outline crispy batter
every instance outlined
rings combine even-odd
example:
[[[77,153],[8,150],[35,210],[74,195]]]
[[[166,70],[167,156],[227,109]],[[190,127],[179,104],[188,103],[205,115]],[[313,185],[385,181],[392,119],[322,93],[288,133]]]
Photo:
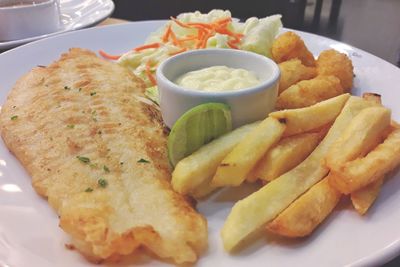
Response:
[[[296,84],[291,86],[278,96],[276,107],[278,109],[286,109],[307,107],[322,101],[339,95],[343,93],[343,89],[338,78],[334,76],[318,76],[310,80],[301,81]]]
[[[316,75],[316,68],[303,65],[299,59],[292,59],[287,61],[283,62],[278,65],[280,69],[281,73],[279,85],[279,94],[281,93],[292,85],[300,81],[314,78]]]
[[[20,79],[10,93],[1,113],[1,134],[6,144],[32,176],[32,183],[37,192],[46,197],[60,217],[60,227],[71,235],[74,247],[93,260],[107,259],[129,254],[139,246],[144,246],[162,258],[169,258],[178,263],[195,261],[199,253],[205,249],[207,241],[207,225],[205,219],[200,215],[179,195],[172,190],[169,184],[170,172],[166,156],[166,139],[162,127],[143,104],[134,97],[143,94],[144,88],[142,81],[120,66],[100,59],[92,52],[80,49],[71,49],[69,53],[62,55],[61,59],[46,68],[36,68]],[[97,183],[101,177],[109,184],[104,188]],[[137,162],[142,158],[150,162]]]
[[[316,63],[317,65],[317,69],[318,75],[333,75],[339,78],[342,86],[345,92],[349,92],[353,85],[353,75],[354,77],[352,61],[343,53],[341,53],[333,49],[329,49],[331,50],[326,50],[321,53],[318,58]]]
[[[272,46],[272,51],[271,49],[273,59],[278,63],[280,63],[292,59],[296,58],[300,59],[302,63],[306,66],[311,66],[309,67],[315,66],[315,60],[313,54],[308,50],[303,41],[296,33],[292,32],[286,32],[275,39]]]

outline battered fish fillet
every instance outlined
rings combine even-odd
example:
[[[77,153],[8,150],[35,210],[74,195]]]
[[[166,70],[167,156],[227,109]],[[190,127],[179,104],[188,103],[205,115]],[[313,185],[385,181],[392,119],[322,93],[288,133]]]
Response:
[[[143,82],[119,65],[102,60],[90,51],[74,48],[48,67],[35,68],[19,80],[10,93],[0,115],[1,133],[5,143],[30,173],[33,185],[37,192],[47,198],[60,217],[60,227],[72,237],[73,245],[91,260],[112,259],[131,253],[139,246],[143,246],[160,257],[170,259],[177,263],[194,262],[207,245],[207,222],[183,198],[172,190],[168,181],[170,174],[166,153],[166,137],[163,132],[163,128],[147,105],[137,99],[144,91]]]
[[[292,59],[297,58],[301,60],[302,64],[306,66],[311,67],[315,66],[315,60],[313,54],[308,50],[303,41],[296,33],[292,32],[287,32],[282,34],[275,39],[272,45],[271,53],[273,58],[275,62],[280,63]]]

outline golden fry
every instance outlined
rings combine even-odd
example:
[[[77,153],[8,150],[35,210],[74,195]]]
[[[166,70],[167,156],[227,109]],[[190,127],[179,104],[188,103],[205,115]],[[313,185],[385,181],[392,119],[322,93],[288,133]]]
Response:
[[[276,218],[267,225],[267,230],[279,235],[290,237],[303,237],[311,234],[316,227],[330,214],[339,201],[342,194],[329,184],[328,179],[323,179],[295,201]]]
[[[359,214],[364,215],[370,207],[374,202],[378,196],[381,188],[381,186],[383,183],[384,177],[381,177],[381,178],[359,190],[356,191],[351,194],[351,198],[352,204]]]
[[[172,178],[171,183],[174,190],[182,194],[186,194],[194,190],[215,174],[218,166],[230,151],[253,129],[260,123],[258,122],[246,125],[222,136],[205,145],[191,155],[178,162],[172,174]]]
[[[308,158],[293,169],[277,178],[247,197],[237,202],[233,207],[222,229],[221,234],[225,250],[230,251],[255,231],[272,220],[292,203],[297,198],[305,192],[316,183],[326,176],[329,170],[323,165],[322,161],[332,144],[341,136],[342,132],[350,122],[355,115],[370,104],[366,101],[358,97],[350,97],[343,109],[341,113],[337,118],[326,136]]]
[[[281,73],[279,85],[279,94],[281,93],[292,85],[300,81],[314,78],[317,75],[316,68],[312,67],[308,67],[302,64],[300,60],[296,58],[283,62],[278,65],[280,69]]]
[[[340,113],[343,107],[351,95],[348,94],[344,94],[336,97],[325,100],[308,107],[295,109],[289,109],[273,112],[268,115],[277,119],[286,119],[286,128],[284,136],[288,136],[292,135],[306,132],[314,130],[333,122]]]
[[[218,168],[212,181],[213,186],[237,186],[241,184],[260,158],[264,155],[266,151],[277,143],[280,139],[285,129],[285,120],[277,120],[274,118],[268,117],[244,137],[223,160],[218,167]]]
[[[330,183],[343,193],[348,194],[356,191],[379,179],[400,164],[400,129],[394,129],[389,135],[384,142],[380,144],[363,158],[358,158],[342,165],[340,169],[330,169],[334,174],[330,180]]]
[[[278,63],[280,63],[292,59],[296,58],[300,59],[303,65],[308,66],[315,66],[315,60],[313,54],[308,50],[303,41],[296,33],[292,32],[287,32],[282,34],[275,39],[272,45],[272,49],[271,50],[273,59]]]
[[[353,206],[360,215],[364,215],[372,205],[378,196],[380,191],[380,189],[383,183],[384,177],[383,177],[361,189],[356,191],[351,194],[351,201]],[[364,100],[370,101],[378,105],[382,105],[381,99],[381,95],[374,93],[364,93],[362,96]]]
[[[201,199],[206,197],[212,193],[216,190],[219,189],[218,187],[214,186],[211,184],[212,176],[211,177],[195,188],[190,194],[192,196],[196,199]]]
[[[279,143],[266,153],[249,174],[247,178],[250,182],[259,179],[266,181],[271,181],[286,172],[290,170],[302,162],[315,148],[326,133],[328,131],[324,130],[318,133],[305,133],[289,137],[282,139]]]
[[[364,97],[362,98],[368,101],[371,101],[379,105],[383,104],[382,103],[381,99],[381,95],[375,93],[371,93],[367,92],[368,93],[363,93],[362,97]]]
[[[317,69],[318,75],[332,75],[336,76],[340,80],[342,87],[345,92],[349,92],[353,85],[353,79],[354,75],[352,61],[344,54],[337,51],[333,49],[330,49],[322,52],[319,56],[316,63],[317,65]]]
[[[329,151],[326,160],[326,165],[332,170],[340,169],[342,165],[359,157],[363,157],[380,143],[382,142],[385,137],[386,130],[390,127],[390,117],[391,113],[390,110],[381,106],[377,106],[375,107],[370,107],[363,110],[356,116],[354,118],[345,130],[342,135],[333,145]]]
[[[308,80],[301,81],[296,84],[292,85],[279,95],[277,100],[276,107],[278,109],[287,109],[300,108],[310,106],[322,101],[339,95],[343,93],[343,89],[338,78],[332,75],[330,76],[318,76],[312,79]]]

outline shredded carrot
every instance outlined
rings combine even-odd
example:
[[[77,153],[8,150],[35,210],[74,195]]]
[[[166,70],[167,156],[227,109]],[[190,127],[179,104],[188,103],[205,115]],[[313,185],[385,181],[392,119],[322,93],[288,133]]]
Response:
[[[170,56],[176,55],[181,53],[187,51],[187,48],[182,48],[182,49],[175,52],[169,53]]]
[[[157,85],[156,79],[154,77],[151,71],[151,63],[149,60],[146,64],[146,67],[145,72],[150,81],[153,85],[153,86]]]
[[[216,24],[226,24],[232,22],[232,18],[228,17],[227,18],[221,19],[214,22]]]
[[[171,26],[170,24],[167,28],[167,29],[162,37],[162,41],[165,43],[168,42],[169,36],[172,30],[171,27]]]
[[[122,56],[120,55],[111,55],[107,53],[102,50],[99,50],[99,54],[104,58],[112,60],[117,60]]]
[[[228,41],[227,43],[229,47],[233,48],[234,49],[239,49],[239,47],[231,41]]]
[[[144,45],[134,48],[133,50],[137,52],[140,51],[147,49],[154,48],[159,48],[161,44],[159,43],[151,43],[149,44]]]
[[[197,28],[213,29],[213,26],[209,24],[203,23],[187,23],[188,26],[191,26]]]
[[[185,37],[180,39],[179,40],[180,43],[188,41],[196,40],[198,37],[193,35],[189,35]]]
[[[184,28],[190,28],[192,27],[184,23],[173,17],[170,17],[170,19],[180,26]]]
[[[174,45],[179,46],[179,41],[174,32],[172,31],[171,30],[170,34],[172,41]]]

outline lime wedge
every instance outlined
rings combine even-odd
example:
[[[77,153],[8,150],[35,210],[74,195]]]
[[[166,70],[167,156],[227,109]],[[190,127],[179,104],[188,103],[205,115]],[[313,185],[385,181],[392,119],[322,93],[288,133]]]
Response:
[[[168,154],[170,163],[174,166],[182,159],[192,153],[205,144],[222,135],[232,130],[232,122],[230,108],[228,105],[221,103],[206,103],[197,106],[189,110],[180,117],[175,123],[172,128],[168,138]]]

